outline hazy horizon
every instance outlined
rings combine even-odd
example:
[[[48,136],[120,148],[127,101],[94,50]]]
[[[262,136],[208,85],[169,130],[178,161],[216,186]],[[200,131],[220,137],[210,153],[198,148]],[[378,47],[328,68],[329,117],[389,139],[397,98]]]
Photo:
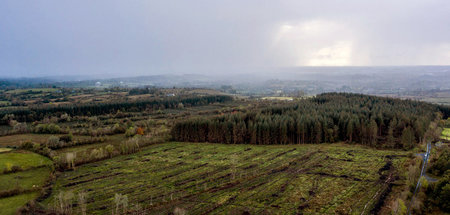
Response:
[[[176,74],[222,75],[269,72],[276,75],[277,69],[303,67],[370,67],[450,65],[450,2],[444,0],[420,1],[391,1],[363,2],[354,0],[342,2],[328,1],[319,2],[299,1],[264,2],[260,1],[188,1],[161,2],[149,1],[75,1],[24,2],[8,0],[0,2],[0,77],[15,77],[90,76],[122,77]]]

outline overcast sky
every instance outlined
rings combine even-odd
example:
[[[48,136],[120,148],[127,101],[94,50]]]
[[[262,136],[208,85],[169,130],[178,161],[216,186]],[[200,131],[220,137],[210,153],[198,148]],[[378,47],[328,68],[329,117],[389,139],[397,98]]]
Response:
[[[290,1],[236,0],[203,0],[162,1],[140,0],[69,0],[50,0],[34,1],[0,0],[0,76],[89,75],[93,74],[142,75],[169,73],[198,73],[232,71],[241,71],[247,69],[305,66],[374,66],[397,65],[450,65],[450,0],[444,0],[322,0],[312,1],[294,0]]]

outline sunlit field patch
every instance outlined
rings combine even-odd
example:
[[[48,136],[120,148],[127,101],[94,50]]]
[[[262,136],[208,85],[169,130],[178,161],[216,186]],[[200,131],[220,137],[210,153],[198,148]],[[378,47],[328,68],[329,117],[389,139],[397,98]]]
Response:
[[[5,152],[11,151],[13,149],[9,148],[0,148],[0,153]]]
[[[20,167],[23,171],[24,170],[36,167],[47,166],[51,164],[51,160],[47,158],[37,154],[25,151],[11,151],[9,152],[0,154],[0,170],[3,171],[7,168],[11,168],[14,166]]]

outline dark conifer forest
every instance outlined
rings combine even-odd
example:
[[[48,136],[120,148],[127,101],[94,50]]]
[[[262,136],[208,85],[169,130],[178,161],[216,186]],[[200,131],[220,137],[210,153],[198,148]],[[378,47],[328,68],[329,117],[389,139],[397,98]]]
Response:
[[[309,99],[300,100],[294,104],[288,104],[266,108],[261,110],[242,112],[209,118],[196,118],[176,123],[172,130],[172,137],[178,141],[223,143],[232,144],[301,144],[312,143],[317,144],[325,142],[332,143],[343,141],[376,147],[399,148],[409,149],[426,138],[432,138],[432,134],[427,131],[431,122],[443,116],[438,106],[426,103],[414,101],[346,93],[325,93]]]
[[[96,115],[114,113],[118,111],[129,112],[140,112],[148,109],[153,110],[171,108],[176,108],[180,103],[186,107],[204,105],[219,102],[231,101],[233,97],[221,95],[210,95],[206,96],[178,96],[155,99],[151,99],[136,101],[116,101],[101,103],[72,104],[46,107],[16,107],[0,110],[0,124],[7,124],[8,122],[6,115],[11,114],[20,122],[31,122],[42,119],[49,116],[62,114],[66,113],[72,116],[83,115]]]

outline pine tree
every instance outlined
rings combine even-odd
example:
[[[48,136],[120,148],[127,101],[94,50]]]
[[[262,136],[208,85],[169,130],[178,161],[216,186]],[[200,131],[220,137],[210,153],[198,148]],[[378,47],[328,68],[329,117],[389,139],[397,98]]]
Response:
[[[386,145],[391,148],[394,148],[395,146],[394,129],[394,127],[392,121],[389,125],[388,130],[387,142]]]
[[[411,149],[414,145],[415,139],[413,131],[410,126],[409,128],[409,126],[405,128],[404,129],[402,133],[401,142],[404,149]]]
[[[376,121],[372,119],[370,122],[369,129],[369,133],[370,145],[375,146],[378,132],[378,127]]]

